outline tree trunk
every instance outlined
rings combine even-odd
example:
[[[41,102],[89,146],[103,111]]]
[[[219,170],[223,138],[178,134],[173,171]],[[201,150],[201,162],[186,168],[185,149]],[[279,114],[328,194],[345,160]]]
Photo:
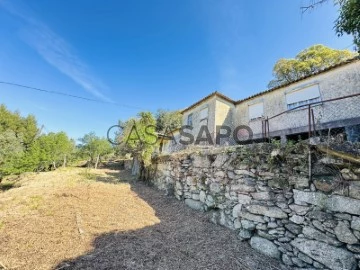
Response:
[[[139,180],[145,181],[146,179],[146,170],[144,161],[141,161],[140,166],[140,173]]]
[[[95,169],[97,169],[99,161],[100,155],[101,154],[98,154],[96,160],[95,165]]]
[[[53,161],[53,166],[54,170],[58,169],[56,167],[56,163],[57,162]]]
[[[63,167],[65,168],[66,166],[67,158],[66,160],[66,155],[64,155]]]
[[[132,175],[138,175],[140,172],[140,166],[139,161],[137,157],[133,157],[133,162],[132,171]]]

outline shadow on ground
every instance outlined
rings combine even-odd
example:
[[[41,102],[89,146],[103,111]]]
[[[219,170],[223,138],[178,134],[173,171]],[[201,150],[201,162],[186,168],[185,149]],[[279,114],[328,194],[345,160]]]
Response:
[[[252,250],[248,244],[237,240],[235,232],[210,223],[208,214],[200,213],[186,207],[183,202],[179,202],[174,197],[169,197],[141,182],[130,181],[133,191],[153,208],[156,212],[156,216],[162,221],[158,224],[134,231],[112,232],[100,235],[93,241],[93,250],[88,253],[74,259],[60,263],[53,269],[170,269],[249,269],[253,270],[258,269],[281,269],[279,263]],[[120,172],[121,177],[127,176],[125,172]],[[108,172],[116,174],[119,176],[119,172]],[[107,182],[102,178],[98,180]],[[113,174],[108,177],[113,178]]]
[[[17,182],[20,180],[20,176],[16,176],[2,181],[1,180],[0,178],[0,192],[3,191],[7,191],[11,189],[20,187],[20,184]]]
[[[0,191],[6,191],[15,187],[15,183],[5,183],[1,184],[0,182]]]

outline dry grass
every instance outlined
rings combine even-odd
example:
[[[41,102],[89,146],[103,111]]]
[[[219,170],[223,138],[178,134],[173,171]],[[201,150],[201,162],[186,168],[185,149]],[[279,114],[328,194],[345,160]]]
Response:
[[[105,170],[68,169],[59,171],[37,174],[28,174],[19,183],[20,187],[0,193],[0,268],[13,269],[172,269],[280,269],[278,263],[255,252],[245,243],[239,242],[233,232],[209,223],[207,215],[190,210],[181,202],[163,195],[154,189],[141,183],[120,181],[130,179],[129,175],[117,171]]]
[[[140,229],[160,222],[151,207],[130,190],[130,185],[126,183],[119,183],[118,173],[114,171],[100,170],[89,171],[85,169],[73,169],[26,176],[20,181],[21,187],[12,189],[0,194],[0,261],[7,269],[50,269],[65,259],[73,258],[91,250],[93,240],[98,236],[113,230],[124,231]]]

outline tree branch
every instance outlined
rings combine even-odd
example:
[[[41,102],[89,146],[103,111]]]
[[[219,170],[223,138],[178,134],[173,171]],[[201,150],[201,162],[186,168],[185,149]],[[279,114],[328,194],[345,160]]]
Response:
[[[312,0],[310,1],[308,6],[305,6],[301,7],[302,13],[304,13],[308,12],[308,11],[313,9],[317,7],[316,6],[323,4],[329,0]]]

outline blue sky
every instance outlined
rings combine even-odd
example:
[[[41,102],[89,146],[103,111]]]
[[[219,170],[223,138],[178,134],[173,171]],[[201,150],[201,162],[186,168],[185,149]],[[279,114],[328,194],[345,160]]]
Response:
[[[37,92],[0,84],[0,101],[13,110],[18,110],[23,114],[34,114],[46,132],[63,130],[76,139],[91,131],[95,131],[99,136],[105,136],[107,129],[120,119],[125,120],[141,110],[155,111],[159,108],[175,110],[185,108],[213,91],[217,90],[234,99],[240,99],[265,89],[272,76],[272,67],[279,58],[293,57],[301,50],[314,44],[322,44],[339,49],[352,48],[352,38],[348,36],[338,38],[332,27],[337,15],[337,8],[333,6],[332,1],[309,13],[302,15],[300,8],[307,0],[259,0],[255,1],[235,0],[135,0],[128,1],[112,0],[105,1],[93,0],[56,1],[52,0],[22,1],[18,0],[0,0],[0,80],[106,101],[127,105],[123,106],[90,102]]]

